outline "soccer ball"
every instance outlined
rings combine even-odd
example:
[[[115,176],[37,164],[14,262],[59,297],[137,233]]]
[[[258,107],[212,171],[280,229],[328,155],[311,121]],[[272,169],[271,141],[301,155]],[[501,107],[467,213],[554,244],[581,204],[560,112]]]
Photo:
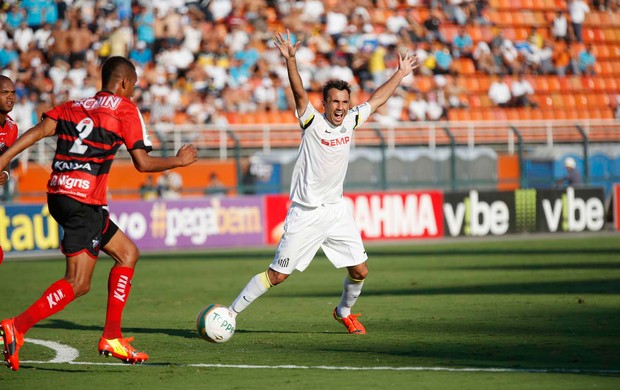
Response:
[[[234,317],[227,307],[217,304],[210,304],[202,310],[199,313],[196,320],[196,327],[201,338],[210,342],[221,343],[228,341],[233,335],[235,331],[236,322]]]

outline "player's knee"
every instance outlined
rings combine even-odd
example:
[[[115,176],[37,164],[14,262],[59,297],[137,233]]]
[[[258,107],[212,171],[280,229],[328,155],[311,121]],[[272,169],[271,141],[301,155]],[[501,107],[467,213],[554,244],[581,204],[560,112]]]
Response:
[[[125,247],[118,257],[117,262],[120,266],[131,267],[129,268],[134,268],[140,256],[140,252],[136,245],[131,245],[126,247]]]
[[[368,275],[368,268],[365,262],[357,266],[353,267],[352,267],[348,269],[350,277],[355,280],[365,280]]]
[[[76,298],[85,295],[90,291],[91,286],[89,281],[77,280],[73,279],[75,280],[68,280],[72,287],[75,299]]]
[[[269,269],[267,273],[269,278],[269,281],[272,286],[275,286],[281,283],[288,278],[289,275],[278,272],[271,269]]]

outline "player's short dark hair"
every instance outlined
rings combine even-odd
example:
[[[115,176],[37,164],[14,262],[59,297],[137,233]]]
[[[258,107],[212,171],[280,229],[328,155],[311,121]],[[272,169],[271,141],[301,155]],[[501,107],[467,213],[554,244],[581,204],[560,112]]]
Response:
[[[128,77],[132,74],[136,74],[136,69],[133,63],[124,57],[118,56],[114,56],[107,59],[103,64],[101,73],[102,75],[102,85],[105,86],[115,77]]]
[[[346,90],[349,94],[350,97],[351,93],[351,87],[349,83],[343,80],[337,80],[333,79],[335,80],[330,80],[325,83],[323,89],[323,100],[326,101],[327,99],[328,91],[331,89],[336,89],[341,91],[345,91]]]

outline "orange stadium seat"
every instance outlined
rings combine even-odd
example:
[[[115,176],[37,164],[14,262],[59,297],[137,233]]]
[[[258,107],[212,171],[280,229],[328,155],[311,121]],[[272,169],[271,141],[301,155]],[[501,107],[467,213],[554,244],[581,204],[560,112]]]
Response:
[[[544,120],[554,120],[556,119],[555,114],[556,110],[550,109],[548,110],[544,110],[542,111],[542,115]]]
[[[416,79],[416,87],[421,91],[425,93],[431,90],[433,86],[433,78],[430,76],[418,76]]]
[[[581,109],[586,109],[590,106],[589,100],[587,95],[583,94],[577,94],[575,97],[575,106],[578,110]]]
[[[549,92],[549,83],[547,77],[548,76],[537,76],[532,78],[531,82],[533,87],[535,91],[540,92]]]
[[[552,92],[560,92],[562,91],[560,82],[559,77],[555,76],[547,76],[548,81],[549,85],[549,91]]]
[[[534,109],[530,109],[530,118],[533,120],[542,120],[543,118],[542,110],[537,108],[532,108]]]
[[[463,80],[463,87],[470,93],[477,93],[481,91],[480,84],[477,78],[475,77],[460,77],[459,80]]]
[[[508,118],[507,113],[505,109],[499,109],[497,108],[492,110],[493,118],[494,120],[499,121],[506,121]]]
[[[563,93],[567,93],[571,92],[572,88],[569,77],[559,77],[557,79],[559,86],[559,90]]]
[[[517,115],[520,120],[531,120],[532,118],[532,109],[528,108],[519,108],[515,110],[510,110],[512,111],[516,111],[517,113]]]
[[[471,94],[473,95],[471,95],[468,96],[468,100],[470,107],[475,108],[480,108],[482,105],[481,101],[480,96]]]
[[[485,74],[475,76],[477,77],[480,88],[479,89],[482,93],[486,94],[490,88],[491,82],[491,80],[489,76]]]
[[[601,119],[614,119],[614,114],[611,108],[604,108],[606,109],[601,109]]]
[[[600,109],[594,108],[589,108],[591,109],[587,110],[587,117],[591,119],[602,119],[602,113]]]
[[[533,9],[536,2],[538,2],[539,1],[529,0],[522,0],[520,1],[521,5],[521,9],[529,10]]]
[[[618,89],[618,85],[615,79],[611,77],[601,77],[601,79],[604,85],[604,91],[610,92],[611,91],[617,91]]]
[[[475,66],[472,59],[467,58],[460,58],[454,61],[454,68],[459,74],[468,75],[474,75],[476,71]]]
[[[584,22],[584,26],[601,26],[603,25],[601,20],[600,13],[596,11],[592,12],[590,12],[587,14]]]
[[[470,120],[476,121],[480,121],[484,120],[484,118],[482,112],[477,110],[470,110]]]
[[[529,27],[538,25],[538,22],[534,12],[532,11],[527,10],[522,12],[523,22],[524,25],[531,26]]]
[[[483,109],[480,111],[482,118],[482,120],[487,121],[491,121],[495,119],[494,115],[493,114],[493,110],[488,108],[487,109]]]
[[[453,42],[454,38],[457,36],[458,32],[458,28],[456,25],[450,24],[444,24],[440,25],[440,30],[445,39],[449,42]]]
[[[564,107],[567,109],[573,109],[577,107],[577,100],[575,96],[571,94],[566,94],[561,96],[564,103]]]

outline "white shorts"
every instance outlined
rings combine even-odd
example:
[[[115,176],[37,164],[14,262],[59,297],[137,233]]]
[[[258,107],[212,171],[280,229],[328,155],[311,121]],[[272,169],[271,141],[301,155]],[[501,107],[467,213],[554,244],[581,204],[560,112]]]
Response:
[[[358,265],[366,261],[368,257],[364,248],[360,234],[346,202],[342,200],[337,203],[324,205],[314,208],[307,207],[294,203],[289,208],[284,225],[284,232],[280,240],[272,263],[270,268],[284,274],[291,274],[294,270],[305,271],[321,246],[326,256],[336,268],[340,268]]]

